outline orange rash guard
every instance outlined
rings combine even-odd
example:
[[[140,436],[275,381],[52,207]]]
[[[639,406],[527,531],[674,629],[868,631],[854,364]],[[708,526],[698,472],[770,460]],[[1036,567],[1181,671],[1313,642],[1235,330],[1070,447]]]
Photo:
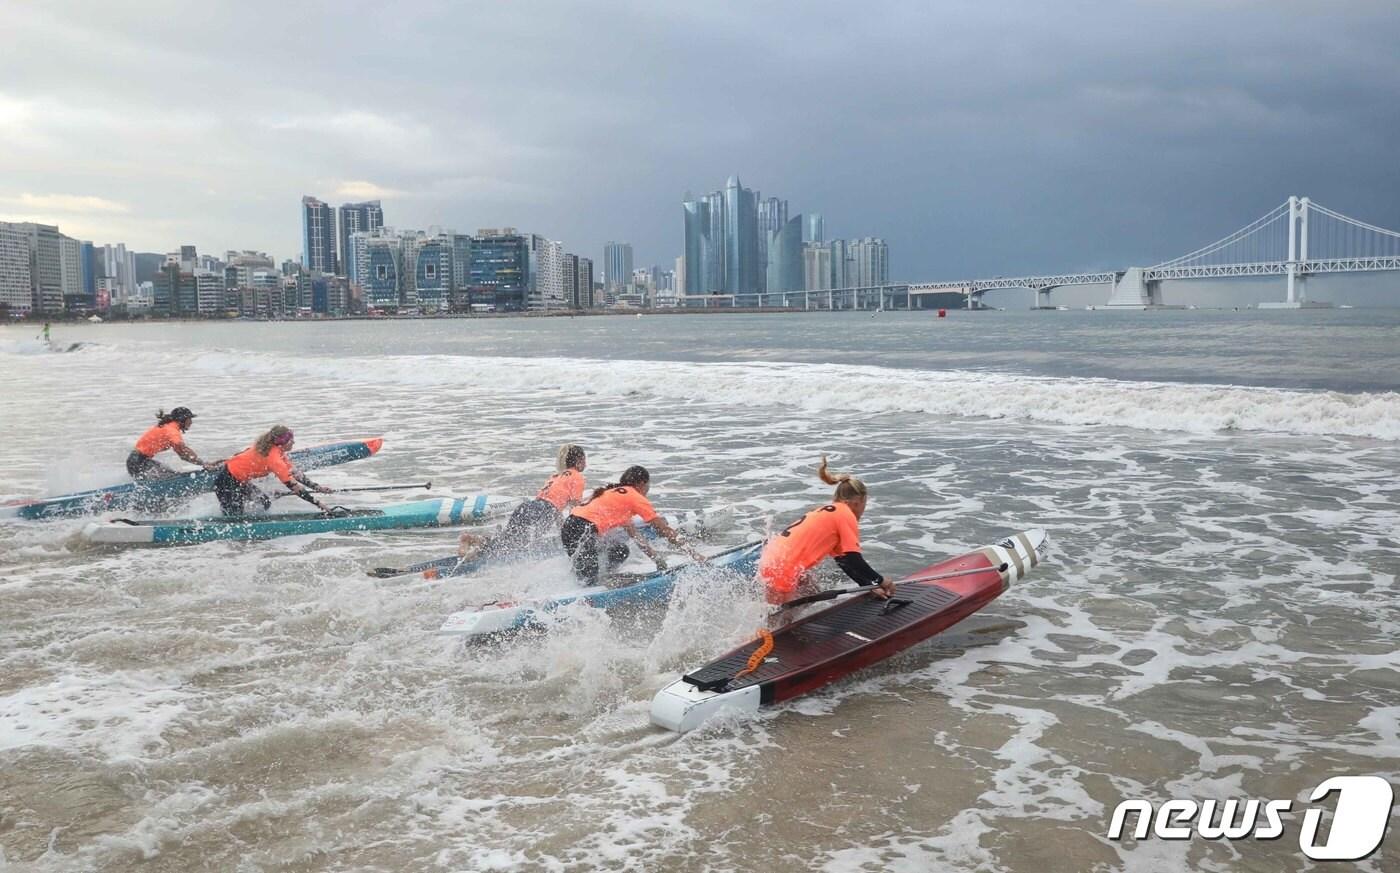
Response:
[[[273,445],[266,456],[260,455],[255,448],[251,447],[228,459],[226,466],[231,476],[236,480],[243,483],[274,473],[280,481],[289,485],[293,478],[294,471],[282,448]]]
[[[537,499],[546,500],[557,509],[562,511],[569,502],[580,502],[585,487],[584,478],[577,470],[568,469],[553,476],[537,494]]]
[[[169,448],[183,445],[183,433],[178,422],[170,421],[163,425],[155,425],[144,432],[135,444],[135,450],[147,458],[152,458],[157,454]]]
[[[630,523],[634,516],[640,517],[643,522],[650,522],[656,518],[657,514],[645,496],[633,488],[626,486],[617,486],[606,491],[587,503],[574,509],[572,514],[592,523],[600,534]]]
[[[770,601],[785,602],[796,589],[803,575],[828,557],[860,552],[859,525],[853,511],[845,503],[832,503],[812,510],[801,519],[769,540],[759,557],[758,574],[768,587]]]

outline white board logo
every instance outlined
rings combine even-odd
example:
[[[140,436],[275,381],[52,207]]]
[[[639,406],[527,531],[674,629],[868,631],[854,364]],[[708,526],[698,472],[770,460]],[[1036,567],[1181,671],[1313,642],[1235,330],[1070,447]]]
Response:
[[[1126,799],[1114,809],[1107,837],[1111,840],[1122,840],[1130,813],[1138,813],[1132,836],[1140,841],[1154,835],[1162,840],[1185,840],[1197,835],[1205,839],[1238,839],[1275,840],[1285,835],[1284,814],[1292,811],[1293,800],[1229,799],[1219,803],[1215,800],[1171,799],[1155,807],[1150,800]],[[1383,778],[1375,776],[1335,776],[1327,779],[1314,788],[1308,799],[1312,804],[1338,794],[1330,830],[1319,844],[1323,808],[1315,807],[1305,809],[1298,839],[1300,851],[1313,860],[1361,860],[1375,851],[1384,839],[1394,799],[1393,787]]]

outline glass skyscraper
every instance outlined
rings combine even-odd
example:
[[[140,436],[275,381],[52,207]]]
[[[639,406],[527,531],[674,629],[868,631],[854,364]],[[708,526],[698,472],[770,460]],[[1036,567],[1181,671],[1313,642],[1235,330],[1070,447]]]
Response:
[[[721,293],[751,293],[763,289],[765,267],[760,253],[757,199],[756,193],[743,187],[737,177],[731,177],[723,190],[696,198],[688,198],[683,205],[685,220],[685,293],[691,295]]]
[[[631,281],[633,269],[633,253],[632,246],[628,243],[609,242],[605,245],[604,254],[604,268],[606,272],[605,281],[607,287],[614,292],[623,290]]]
[[[372,230],[382,227],[384,222],[381,203],[378,199],[359,203],[347,203],[338,208],[339,220],[338,229],[339,253],[340,259],[336,266],[336,274],[344,276],[352,275],[353,264],[350,254],[350,240],[352,233]]]
[[[520,311],[526,308],[526,294],[529,264],[526,240],[516,233],[482,230],[472,240],[469,276],[468,281],[472,304],[489,304],[501,311]]]
[[[743,188],[737,176],[730,176],[724,191],[724,290],[729,294],[747,293],[761,290],[757,215],[756,196],[752,190]]]
[[[336,250],[335,217],[331,206],[312,196],[303,196],[302,201],[302,219],[304,240],[302,264],[307,270],[333,274],[337,269]]]
[[[768,256],[766,283],[768,292],[798,291],[804,290],[805,284],[802,235],[803,229],[802,215],[797,215],[788,221],[777,231],[770,235],[767,248]]]

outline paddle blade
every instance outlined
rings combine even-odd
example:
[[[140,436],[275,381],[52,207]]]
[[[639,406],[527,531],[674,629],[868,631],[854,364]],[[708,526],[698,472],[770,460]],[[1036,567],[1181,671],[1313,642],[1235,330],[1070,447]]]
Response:
[[[404,575],[405,571],[399,568],[378,567],[367,571],[367,575],[376,578],[389,578],[400,575]]]

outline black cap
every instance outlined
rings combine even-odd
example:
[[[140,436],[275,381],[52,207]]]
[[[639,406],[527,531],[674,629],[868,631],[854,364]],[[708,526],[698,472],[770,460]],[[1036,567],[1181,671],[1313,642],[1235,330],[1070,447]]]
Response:
[[[176,421],[188,421],[197,416],[187,407],[180,406],[173,409],[169,414],[169,418]]]

